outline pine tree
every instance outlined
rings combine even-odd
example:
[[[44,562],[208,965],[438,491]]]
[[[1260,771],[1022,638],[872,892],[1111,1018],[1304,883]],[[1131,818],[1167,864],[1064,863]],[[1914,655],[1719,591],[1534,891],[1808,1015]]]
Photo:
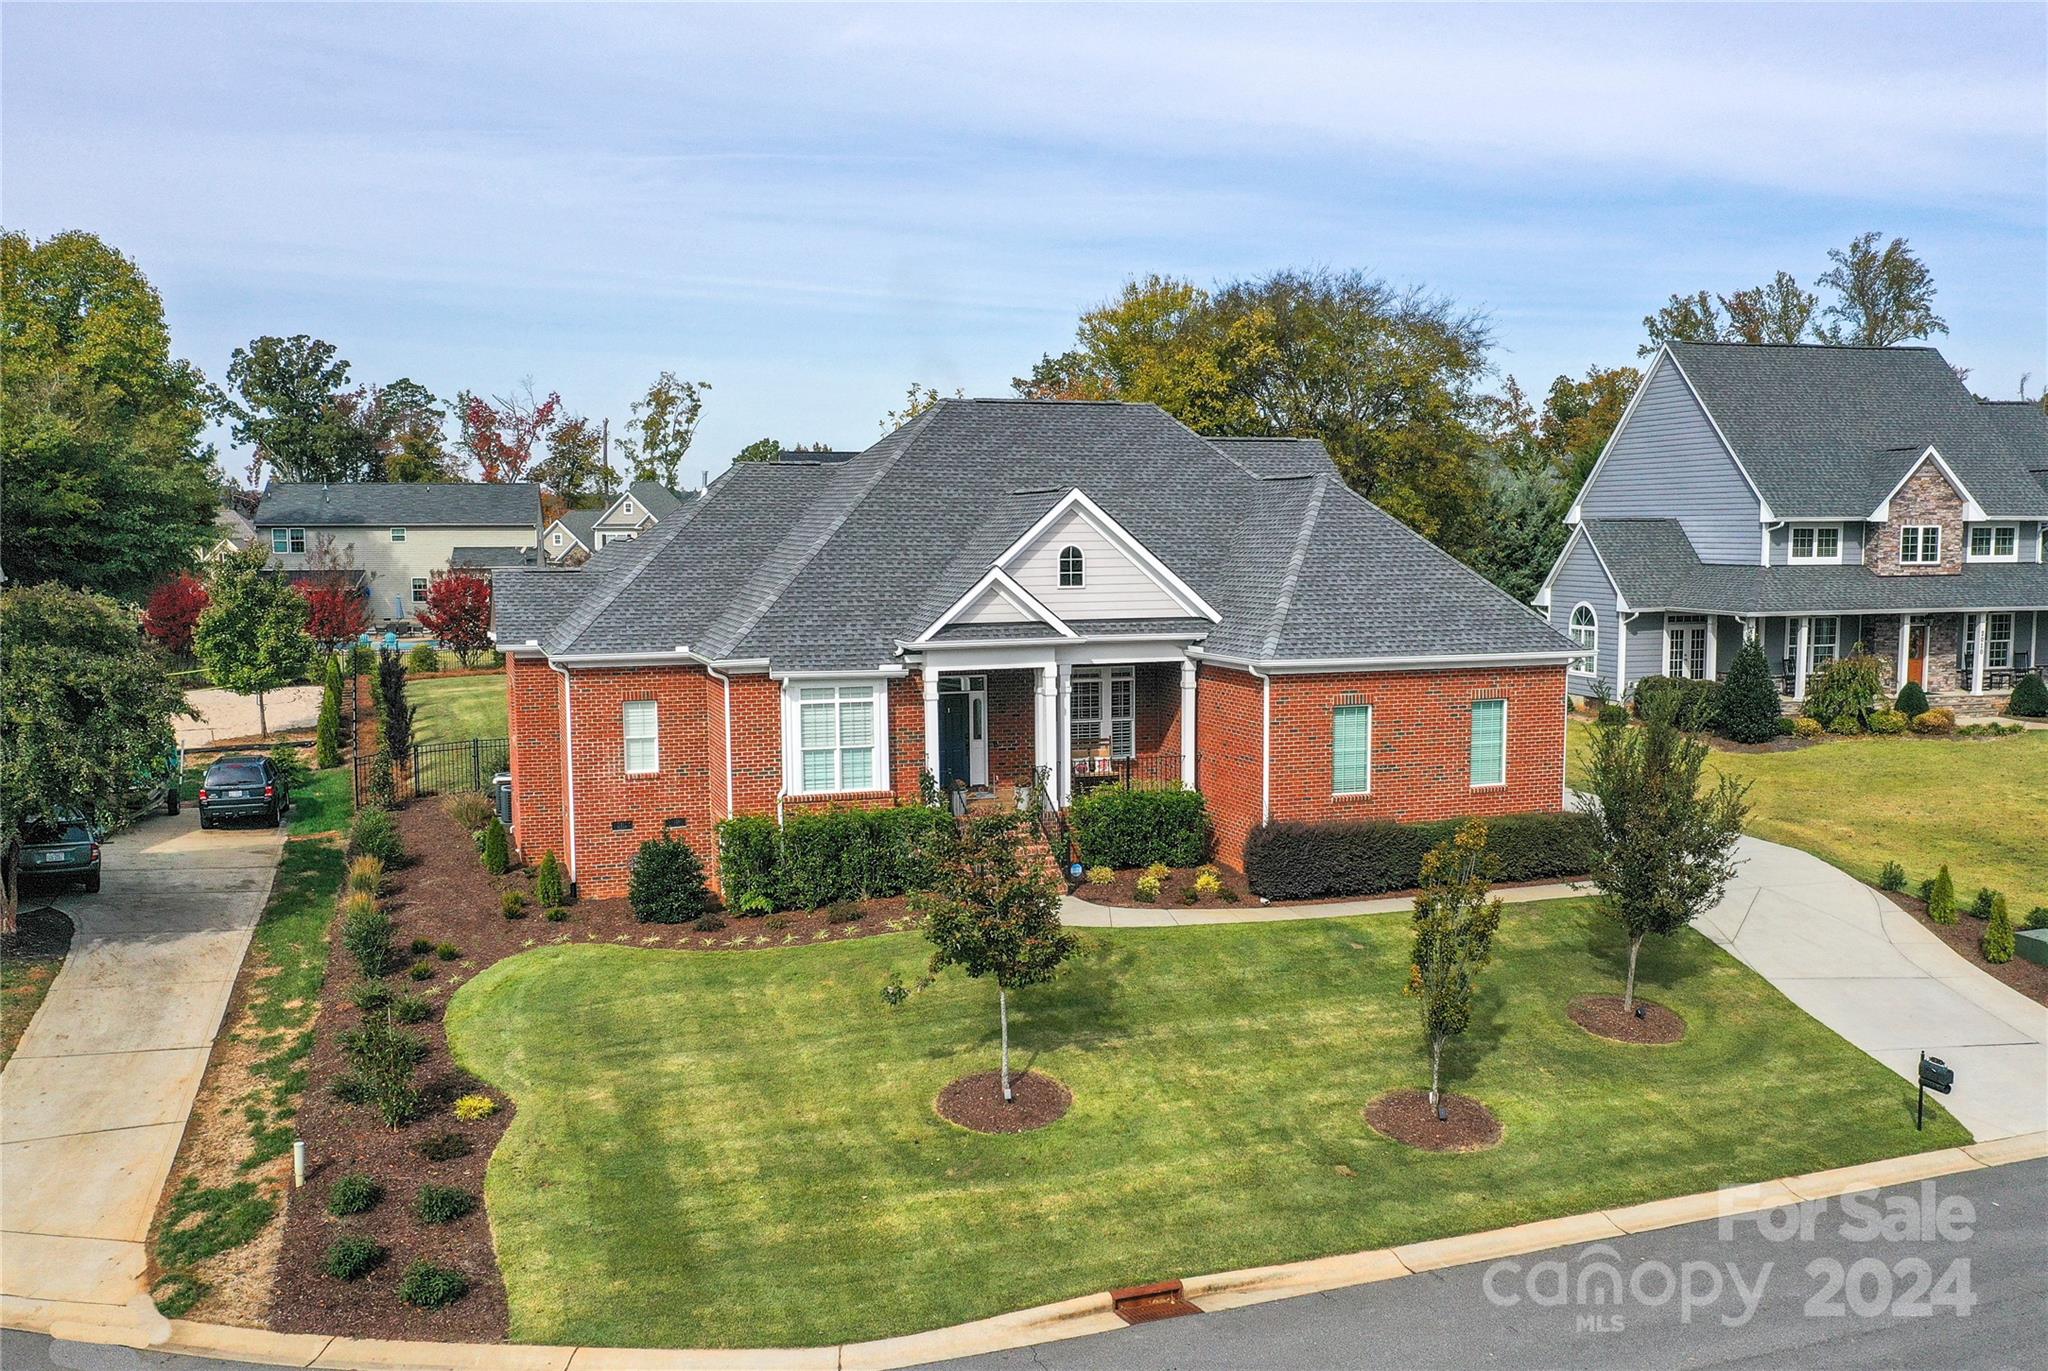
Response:
[[[1980,949],[1986,961],[1995,964],[2003,964],[2010,961],[2016,952],[2016,935],[2004,896],[1999,894],[1995,900],[1991,918],[1980,940]]]
[[[1951,925],[1957,923],[1958,915],[1955,904],[1954,884],[1948,868],[1944,863],[1939,869],[1927,901],[1927,913],[1930,920],[1938,924]]]

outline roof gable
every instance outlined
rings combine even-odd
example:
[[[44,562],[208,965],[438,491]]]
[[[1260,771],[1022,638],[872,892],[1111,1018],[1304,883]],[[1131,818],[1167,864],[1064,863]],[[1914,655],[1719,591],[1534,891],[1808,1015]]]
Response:
[[[1065,495],[999,557],[996,563],[1039,601],[1072,618],[1118,618],[1199,617],[1217,621],[1219,614],[1149,549],[1078,488]],[[1079,553],[1081,584],[1064,585],[1062,559]]]

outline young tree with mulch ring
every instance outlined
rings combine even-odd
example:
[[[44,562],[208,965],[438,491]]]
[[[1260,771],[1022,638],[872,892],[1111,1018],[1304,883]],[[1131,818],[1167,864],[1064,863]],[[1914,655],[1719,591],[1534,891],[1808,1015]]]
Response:
[[[1605,912],[1622,924],[1628,938],[1628,965],[1621,1012],[1633,1013],[1636,971],[1641,944],[1650,933],[1670,937],[1718,902],[1735,869],[1733,852],[1748,810],[1746,786],[1725,775],[1711,788],[1704,787],[1701,774],[1709,751],[1705,743],[1675,726],[1675,702],[1658,702],[1639,729],[1595,726],[1587,787],[1596,800],[1603,840],[1591,870]]]
[[[1477,971],[1488,963],[1503,909],[1502,900],[1488,898],[1490,869],[1485,822],[1475,819],[1463,824],[1452,838],[1432,849],[1422,860],[1420,892],[1415,900],[1413,952],[1406,992],[1419,1000],[1424,1029],[1430,1040],[1431,1083],[1427,1099],[1441,1113],[1441,1067],[1443,1050],[1449,1039],[1464,1034],[1470,1023]]]
[[[1001,1093],[1006,1104],[1014,1101],[1009,1062],[1007,991],[1050,982],[1077,946],[1077,940],[1059,921],[1060,891],[1044,872],[1026,868],[1021,858],[1021,817],[1011,812],[974,819],[950,841],[942,836],[933,855],[938,887],[911,897],[910,908],[922,918],[925,935],[933,945],[927,981],[949,966],[958,966],[971,978],[993,977],[997,983],[1001,1043]]]

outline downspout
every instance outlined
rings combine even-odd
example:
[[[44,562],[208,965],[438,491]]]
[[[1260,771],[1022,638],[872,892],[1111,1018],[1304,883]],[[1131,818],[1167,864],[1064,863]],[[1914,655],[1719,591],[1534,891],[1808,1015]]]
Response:
[[[569,672],[550,658],[549,667],[561,675],[563,682],[564,743],[566,825],[569,880],[572,892],[577,882],[577,858],[575,824],[573,757],[573,711]]]
[[[1761,565],[1767,566],[1771,564],[1769,559],[1770,541],[1772,532],[1785,527],[1788,521],[1778,520],[1763,523],[1762,528]]]
[[[1256,666],[1250,666],[1249,671],[1262,683],[1262,741],[1261,754],[1262,824],[1270,822],[1270,789],[1271,767],[1270,742],[1271,720],[1271,676]]]
[[[705,668],[709,677],[720,682],[723,688],[723,705],[725,770],[725,799],[726,817],[735,817],[733,810],[733,769],[730,690],[731,680],[707,662]]]

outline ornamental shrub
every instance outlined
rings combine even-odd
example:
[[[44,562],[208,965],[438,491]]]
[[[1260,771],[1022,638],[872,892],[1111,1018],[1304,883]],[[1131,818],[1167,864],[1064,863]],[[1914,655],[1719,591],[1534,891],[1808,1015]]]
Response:
[[[1163,888],[1163,879],[1148,870],[1136,880],[1134,890],[1134,897],[1142,902],[1153,903],[1159,899]]]
[[[1927,914],[1932,922],[1945,925],[1955,924],[1958,918],[1955,902],[1954,886],[1948,867],[1944,864],[1939,868],[1928,897]]]
[[[481,859],[486,870],[495,876],[505,874],[510,868],[509,834],[494,811],[484,830],[484,842]]]
[[[728,904],[741,909],[749,899],[759,896],[773,902],[777,896],[778,834],[774,820],[760,816],[738,816],[720,822],[716,827],[721,888]]]
[[[543,856],[536,871],[535,888],[535,897],[538,903],[544,906],[560,906],[565,902],[567,893],[562,865],[553,851],[549,850]]]
[[[1943,735],[1952,734],[1955,730],[1955,716],[1953,710],[1946,708],[1934,708],[1914,717],[1911,725],[1914,732],[1932,735]]]
[[[359,641],[350,647],[347,656],[347,670],[349,675],[358,677],[372,674],[377,668],[377,653],[366,643]]]
[[[2010,962],[2016,951],[2016,934],[2002,895],[1997,901],[1997,906],[1980,940],[1980,950],[1986,961],[1996,965]]]
[[[1633,688],[1632,697],[1637,718],[1646,717],[1646,709],[1665,696],[1676,696],[1677,702],[1674,720],[1682,730],[1696,731],[1714,728],[1718,709],[1718,688],[1713,681],[1657,675],[1641,678]]]
[[[452,1222],[473,1212],[477,1204],[475,1196],[461,1189],[429,1183],[422,1186],[416,1197],[413,1207],[414,1217],[423,1224],[436,1225]]]
[[[470,1094],[459,1098],[454,1102],[453,1111],[457,1119],[466,1122],[478,1121],[490,1117],[497,1111],[498,1105],[494,1098],[485,1094]]]
[[[1777,686],[1771,674],[1760,643],[1751,641],[1743,644],[1732,661],[1727,678],[1718,692],[1715,727],[1720,735],[1735,742],[1751,744],[1767,742],[1776,736],[1778,720],[1781,716]]]
[[[389,916],[378,907],[373,897],[359,894],[347,897],[342,904],[342,943],[366,980],[376,980],[391,969],[394,954],[391,944],[393,924]]]
[[[380,1012],[392,1005],[392,991],[385,985],[376,981],[364,981],[358,983],[350,992],[349,998],[356,1008],[366,1014]]]
[[[700,860],[687,843],[666,837],[643,843],[633,859],[628,899],[638,921],[671,924],[685,923],[708,911],[713,906]]]
[[[1901,864],[1895,861],[1887,861],[1882,868],[1879,880],[1880,888],[1887,891],[1903,891],[1906,880],[1906,874]]]
[[[1929,703],[1924,689],[1920,683],[1908,680],[1899,690],[1895,702],[1895,710],[1911,719],[1929,710]]]
[[[1137,867],[1159,862],[1175,868],[1199,866],[1209,856],[1211,833],[1204,797],[1199,791],[1178,787],[1144,790],[1104,785],[1077,798],[1069,808],[1069,822],[1077,840],[1081,860],[1086,866]]]
[[[2008,703],[2008,714],[2014,717],[2031,718],[2048,718],[2048,685],[2039,674],[2029,674],[2020,677],[2016,682]]]
[[[327,1203],[328,1212],[338,1217],[363,1213],[374,1207],[382,1199],[382,1189],[369,1175],[349,1174],[341,1177],[330,1187]]]
[[[467,832],[475,833],[484,829],[496,813],[496,808],[489,797],[478,792],[464,791],[450,794],[444,802],[445,812]]]
[[[1829,734],[1839,736],[1855,736],[1864,732],[1864,721],[1851,714],[1846,713],[1838,716],[1826,723],[1825,730]]]
[[[373,856],[361,856],[353,859],[349,864],[347,878],[347,889],[352,893],[362,893],[375,896],[381,893],[384,880],[384,869],[382,861]]]
[[[397,1293],[404,1302],[422,1309],[438,1309],[454,1302],[468,1292],[467,1280],[457,1272],[436,1266],[424,1260],[417,1260],[408,1268],[399,1282]]]
[[[328,1248],[323,1261],[323,1270],[330,1276],[346,1281],[359,1280],[389,1255],[384,1247],[365,1237],[349,1235],[336,1239]]]
[[[1200,898],[1214,898],[1220,895],[1223,888],[1220,872],[1216,867],[1205,865],[1198,871],[1191,888],[1193,894]]]
[[[1873,712],[1870,716],[1868,722],[1869,731],[1875,735],[1894,736],[1904,734],[1909,726],[1908,716],[1896,710],[1887,709]]]
[[[2048,929],[2048,906],[2035,906],[2030,911],[2025,920],[2025,928],[2031,930]]]
[[[341,717],[340,712],[341,682],[336,659],[329,657],[316,733],[316,765],[323,769],[339,766],[341,760]]]
[[[869,810],[838,809],[790,815],[777,836],[770,823],[766,835],[753,823],[736,820],[720,825],[721,862],[731,850],[733,876],[725,877],[728,903],[740,908],[755,894],[770,893],[775,907],[813,909],[843,901],[886,897],[929,889],[935,880],[934,854],[954,831],[950,815],[918,805]],[[760,871],[772,840],[773,885],[764,893]]]
[[[383,1017],[371,1015],[357,1028],[344,1031],[338,1040],[349,1066],[352,1084],[345,1098],[374,1107],[388,1127],[398,1127],[418,1116],[425,1106],[421,1092],[413,1083],[414,1072],[428,1050],[425,1042],[414,1034],[401,1031]]]
[[[2004,898],[1987,887],[1980,887],[1974,898],[1969,910],[1972,917],[1982,920],[1991,919],[1995,906]]]
[[[1084,874],[1088,883],[1099,885],[1105,885],[1114,882],[1116,873],[1113,868],[1101,865],[1095,865],[1087,868]]]
[[[422,982],[431,979],[434,973],[431,963],[424,961],[414,962],[407,973],[414,982]]]
[[[1804,714],[1818,720],[1831,731],[1862,732],[1876,707],[1882,681],[1880,665],[1876,658],[1861,650],[1860,643],[1855,650],[1830,662],[1808,680]]]
[[[507,890],[501,893],[501,915],[508,920],[525,918],[526,897],[521,892],[514,890]]]
[[[406,668],[409,674],[430,674],[438,672],[442,666],[440,655],[432,645],[422,642],[410,650],[406,657]]]
[[[1822,724],[1816,719],[1801,714],[1792,720],[1794,736],[1808,739],[1820,737],[1824,731]]]
[[[1457,831],[1459,819],[1406,824],[1377,820],[1314,823],[1287,821],[1265,824],[1254,830],[1245,849],[1245,871],[1253,893],[1269,899],[1348,898],[1416,888],[1423,856]],[[1569,812],[1510,815],[1488,820],[1488,852],[1497,865],[1493,880],[1500,883],[1583,876],[1590,870],[1599,839],[1599,822],[1587,813]]]
[[[1625,725],[1630,717],[1627,708],[1619,704],[1609,703],[1599,708],[1596,718],[1599,725],[1609,727]]]
[[[409,1025],[424,1022],[432,1016],[432,1004],[426,999],[417,995],[405,995],[392,1000],[389,1007],[392,1018],[399,1024]]]

